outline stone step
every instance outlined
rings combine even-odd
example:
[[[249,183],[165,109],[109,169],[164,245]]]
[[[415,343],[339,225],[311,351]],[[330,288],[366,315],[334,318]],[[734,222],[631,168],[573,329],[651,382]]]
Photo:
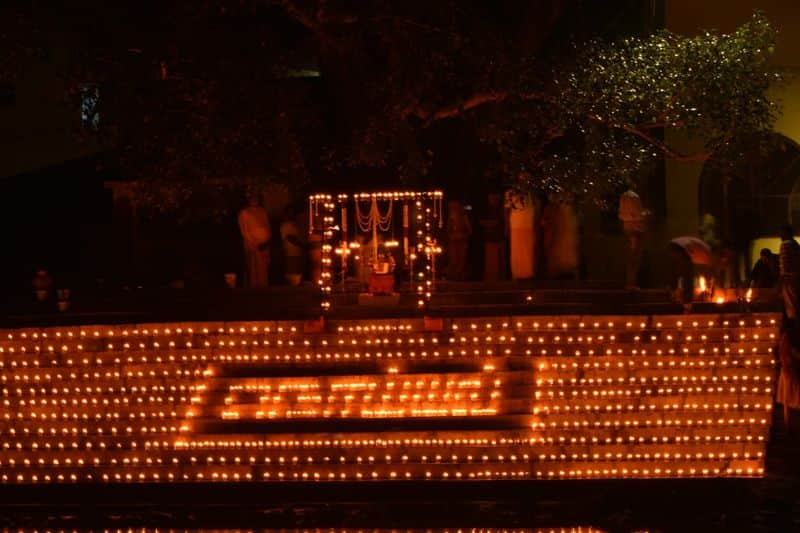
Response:
[[[487,430],[513,430],[531,427],[532,415],[525,413],[503,415],[462,417],[464,416],[429,417],[361,418],[309,418],[265,420],[227,420],[215,419],[195,420],[192,425],[199,433],[252,433],[256,432],[275,433],[339,433],[358,432],[368,430],[377,424],[386,431],[443,431],[459,429],[464,431]]]

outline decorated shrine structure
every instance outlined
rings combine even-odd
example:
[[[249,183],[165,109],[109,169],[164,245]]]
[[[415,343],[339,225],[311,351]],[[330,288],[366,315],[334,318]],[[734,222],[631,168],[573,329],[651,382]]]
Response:
[[[332,195],[328,194],[314,194],[309,197],[309,230],[311,240],[321,241],[321,271],[318,282],[323,296],[321,305],[324,312],[332,306],[330,296],[337,282],[343,286],[351,269],[368,268],[370,272],[370,292],[391,292],[394,288],[383,288],[382,279],[394,278],[393,272],[398,261],[408,275],[409,287],[417,296],[417,306],[422,309],[429,303],[436,284],[436,257],[443,251],[439,241],[439,233],[444,224],[443,195],[441,191],[416,192],[412,191],[395,191]]]
[[[779,314],[707,314],[606,316],[491,316],[462,319],[331,320],[322,328],[307,322],[173,323],[15,329],[2,331],[0,342],[0,485],[256,483],[353,483],[436,480],[440,482],[620,478],[714,478],[763,476],[775,385],[775,361],[770,349],[776,341]]]

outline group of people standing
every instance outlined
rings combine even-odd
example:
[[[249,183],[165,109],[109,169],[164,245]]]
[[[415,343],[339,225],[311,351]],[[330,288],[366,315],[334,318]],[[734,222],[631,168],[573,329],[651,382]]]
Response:
[[[580,267],[579,238],[579,221],[572,202],[553,194],[544,203],[527,192],[507,191],[504,198],[500,193],[490,193],[483,216],[479,221],[484,244],[483,279],[488,282],[503,279],[523,280],[541,277],[552,279],[577,279]],[[238,213],[238,223],[244,250],[243,286],[247,288],[267,287],[274,252],[281,251],[284,261],[286,281],[291,285],[299,285],[309,263],[313,263],[314,248],[312,239],[306,239],[291,209],[286,210],[280,223],[280,246],[276,247],[273,242],[272,225],[266,210],[260,203],[257,196],[250,196],[247,205]],[[475,243],[474,227],[469,206],[458,200],[450,200],[448,204],[443,237],[445,262],[444,276],[451,281],[463,281],[475,274],[480,274],[480,268],[473,270],[470,249]]]
[[[790,435],[793,434],[791,415],[793,410],[800,408],[800,322],[798,314],[800,313],[800,245],[794,238],[793,228],[788,225],[781,229],[781,242],[778,260],[776,282],[783,300],[784,316],[777,351],[781,366],[775,400],[783,406],[784,427]],[[754,268],[752,278],[761,282],[768,282],[774,272],[774,256],[766,249],[761,252],[759,261]]]
[[[246,207],[239,212],[238,223],[243,243],[245,264],[243,286],[249,288],[263,288],[268,286],[271,260],[272,228],[266,209],[261,206],[257,196],[251,196]],[[305,267],[306,243],[301,230],[296,220],[296,212],[290,207],[286,207],[279,229],[284,263],[285,280],[291,285],[301,284]]]
[[[552,279],[577,279],[580,267],[579,238],[579,222],[573,204],[559,195],[550,195],[546,202],[542,202],[528,191],[508,190],[503,197],[500,193],[489,193],[484,215],[479,221],[483,231],[483,281],[496,281],[510,276],[512,280],[524,280],[536,277]],[[446,232],[447,279],[462,282],[467,276],[468,251],[473,229],[466,207],[459,201],[453,200],[448,203],[448,213]]]

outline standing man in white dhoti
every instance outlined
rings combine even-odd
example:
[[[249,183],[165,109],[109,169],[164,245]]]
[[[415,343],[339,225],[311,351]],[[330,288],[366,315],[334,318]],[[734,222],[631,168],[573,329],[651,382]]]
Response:
[[[253,195],[248,198],[249,206],[241,210],[238,216],[238,222],[243,241],[245,258],[244,277],[244,286],[248,288],[258,288],[267,286],[270,257],[269,245],[271,237],[271,230],[266,210],[259,205],[258,198]]]

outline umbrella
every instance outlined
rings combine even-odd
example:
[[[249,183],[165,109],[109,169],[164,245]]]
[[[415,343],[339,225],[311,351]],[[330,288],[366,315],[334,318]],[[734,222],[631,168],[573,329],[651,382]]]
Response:
[[[669,242],[684,249],[689,256],[693,264],[698,265],[711,265],[713,262],[713,255],[711,249],[707,243],[697,237],[687,236],[682,236],[673,239]]]

